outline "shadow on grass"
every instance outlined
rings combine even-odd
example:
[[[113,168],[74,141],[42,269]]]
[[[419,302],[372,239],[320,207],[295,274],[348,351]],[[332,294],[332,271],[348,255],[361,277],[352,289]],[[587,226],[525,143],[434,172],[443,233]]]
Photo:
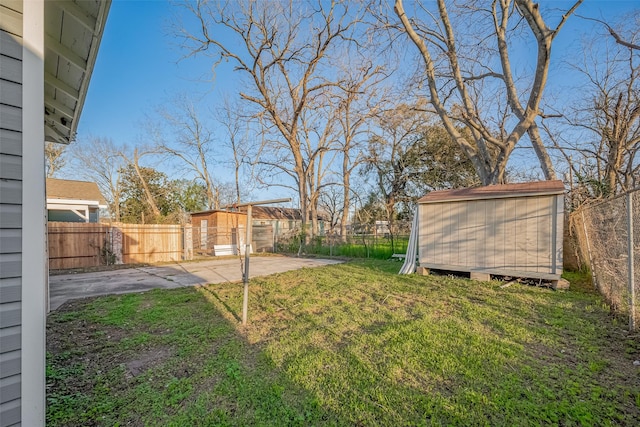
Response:
[[[405,425],[448,424],[452,425],[577,424],[632,424],[639,419],[633,367],[611,353],[603,335],[611,334],[596,300],[590,295],[519,286],[502,289],[495,283],[476,284],[448,277],[398,276],[399,263],[368,260],[280,274],[250,281],[249,327],[239,327],[242,284],[225,284],[102,298],[68,304],[49,318],[48,421],[50,425]]]
[[[106,297],[68,303],[48,318],[47,402],[47,425],[56,426],[100,425],[275,425],[349,425],[348,420],[322,406],[314,395],[289,379],[286,373],[276,367],[258,344],[250,344],[237,326],[237,315],[217,294],[208,291],[209,299],[192,287],[139,294]]]

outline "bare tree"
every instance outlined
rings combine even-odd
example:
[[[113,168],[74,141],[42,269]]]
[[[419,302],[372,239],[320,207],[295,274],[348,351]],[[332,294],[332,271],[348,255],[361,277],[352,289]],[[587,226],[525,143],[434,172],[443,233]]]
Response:
[[[546,179],[556,178],[553,166],[541,139],[536,123],[550,65],[552,43],[567,19],[583,1],[578,0],[559,20],[555,28],[549,28],[538,5],[530,0],[516,0],[470,1],[452,5],[461,18],[462,26],[455,27],[455,15],[450,13],[444,0],[437,0],[437,10],[432,11],[420,2],[415,3],[415,15],[411,18],[406,12],[402,0],[396,0],[394,9],[402,29],[418,49],[424,66],[424,75],[428,89],[430,103],[449,133],[472,162],[481,181],[484,185],[504,182],[507,163],[514,148],[526,133],[537,155]],[[537,57],[533,74],[519,78],[514,71],[509,53],[511,36],[519,36],[525,28],[536,43]],[[458,130],[462,128],[469,129],[470,135],[464,135]],[[420,20],[421,15],[432,22]],[[526,83],[516,83],[526,78]]]
[[[377,127],[379,131],[370,136],[366,173],[373,172],[376,181],[375,192],[382,203],[385,211],[385,219],[388,223],[393,248],[394,243],[396,210],[396,205],[400,202],[407,202],[406,191],[412,178],[410,171],[415,164],[409,157],[417,158],[416,149],[418,140],[427,120],[426,114],[417,111],[406,105],[401,105],[394,109],[382,112],[378,117]]]
[[[308,182],[318,176],[315,168],[321,166],[324,149],[316,145],[317,140],[310,138],[312,127],[315,133],[322,133],[322,127],[311,126],[310,109],[317,105],[316,100],[335,84],[327,71],[331,54],[350,36],[356,21],[348,3],[317,1],[288,1],[268,2],[247,0],[227,3],[198,1],[186,5],[198,22],[196,31],[183,31],[184,46],[192,55],[207,53],[217,57],[216,65],[223,61],[232,63],[235,70],[246,77],[247,91],[241,92],[240,97],[254,107],[256,114],[265,126],[266,131],[273,132],[278,138],[264,138],[269,141],[284,144],[289,152],[284,157],[280,145],[271,150],[274,155],[270,165],[278,173],[293,177],[299,195],[303,232],[305,234],[313,195],[309,195],[309,189],[318,185]],[[281,167],[287,158],[291,158],[291,170],[285,170]]]
[[[369,123],[380,111],[383,107],[384,102],[382,94],[376,87],[387,77],[382,67],[373,65],[371,61],[363,61],[359,64],[347,64],[347,74],[340,86],[340,90],[333,103],[337,105],[336,113],[336,119],[338,123],[338,149],[342,157],[341,167],[342,185],[342,203],[340,225],[340,236],[344,242],[347,238],[347,226],[351,202],[351,177],[353,173],[367,158],[366,149],[363,145],[368,135],[367,131]]]
[[[243,112],[241,105],[233,104],[226,99],[223,106],[216,113],[216,119],[224,129],[227,137],[224,143],[232,152],[232,165],[234,173],[235,203],[241,203],[241,169],[246,165],[251,163],[251,158],[257,156],[257,153],[252,152],[259,144],[251,144],[249,137],[252,131],[251,126],[252,118]]]
[[[143,173],[143,168],[140,164],[140,158],[145,155],[150,153],[152,151],[145,150],[141,150],[137,147],[135,147],[130,158],[123,152],[120,153],[125,163],[133,168],[138,178],[140,185],[141,185],[146,202],[155,218],[159,218],[161,216],[161,212],[156,201],[156,198],[154,194],[151,190],[147,178],[147,174]]]
[[[340,224],[343,213],[343,202],[342,187],[335,185],[327,187],[322,193],[319,198],[319,212],[325,215],[329,220],[328,229],[325,230],[330,233],[334,233]]]
[[[46,142],[45,147],[45,155],[46,177],[51,178],[55,176],[61,169],[65,167],[66,163],[66,159],[65,152],[66,146],[62,144],[51,142]]]
[[[76,166],[76,173],[88,180],[96,182],[108,202],[111,215],[114,221],[119,222],[121,218],[120,210],[122,191],[122,182],[120,172],[126,163],[122,148],[115,145],[109,138],[91,137],[87,139],[75,142],[71,147],[70,153]]]
[[[616,43],[627,48],[634,50],[640,50],[640,45],[635,39],[637,38],[637,34],[632,34],[629,39],[620,36],[618,32],[612,27],[604,21],[598,19],[582,16],[576,15],[583,19],[597,22],[603,25],[614,39]]]
[[[392,240],[397,232],[396,219],[399,213],[410,211],[417,198],[430,191],[479,185],[474,168],[469,159],[465,157],[460,148],[441,125],[433,125],[437,118],[424,112],[422,105],[401,105],[391,110],[381,112],[377,119],[377,125],[369,141],[369,155],[364,173],[371,174],[376,183],[374,192],[376,200],[381,201]],[[468,133],[463,129],[458,129],[461,134]]]
[[[571,62],[571,67],[584,77],[586,84],[581,85],[580,91],[572,91],[584,95],[567,105],[561,121],[574,129],[549,131],[558,147],[564,155],[571,169],[572,176],[579,185],[582,192],[581,198],[613,196],[634,188],[640,183],[640,165],[637,158],[640,148],[640,51],[608,39],[603,39],[597,35],[584,41],[582,58]],[[640,37],[640,14],[636,13],[624,20],[630,27],[627,33],[633,42]]]
[[[194,101],[184,96],[177,96],[173,103],[173,107],[169,109],[163,109],[159,112],[168,129],[164,129],[159,123],[152,125],[152,132],[159,151],[165,154],[177,159],[187,167],[206,187],[207,205],[208,209],[219,208],[219,193],[212,172],[212,165],[214,156],[215,140],[212,131],[201,118]]]

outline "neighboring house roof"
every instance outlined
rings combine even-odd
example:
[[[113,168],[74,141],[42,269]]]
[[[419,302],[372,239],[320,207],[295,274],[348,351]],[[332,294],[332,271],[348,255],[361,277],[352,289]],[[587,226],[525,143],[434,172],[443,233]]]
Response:
[[[190,215],[195,216],[193,215],[200,216],[204,216],[213,214],[218,213],[224,213],[233,214],[246,215],[246,212],[228,211],[229,210],[219,209],[211,209],[213,210],[209,210],[194,212],[190,212]]]
[[[57,199],[64,200],[91,201],[97,201],[100,207],[107,207],[107,203],[95,182],[68,180],[48,178],[46,181],[47,202]]]
[[[300,209],[265,206],[253,206],[252,211],[252,219],[268,219],[272,220],[276,219],[291,220],[301,220],[301,213]],[[322,213],[317,215],[318,220],[327,220]]]
[[[275,219],[296,220],[300,220],[301,218],[300,210],[298,209],[277,207],[263,206],[253,206],[252,211],[252,217],[255,219]]]
[[[252,219],[257,220],[261,219],[266,220],[300,220],[301,218],[300,209],[276,207],[264,206],[252,206]],[[230,212],[223,210],[214,210],[216,209],[191,213],[192,217],[194,215],[198,216],[211,214],[217,212]],[[242,206],[240,212],[235,212],[246,216],[246,207]],[[318,213],[318,220],[326,220],[325,215]]]
[[[417,201],[419,203],[433,203],[451,201],[505,198],[510,197],[529,196],[550,195],[561,194],[565,191],[563,182],[559,180],[544,181],[510,184],[494,185],[479,187],[437,191],[431,192]]]

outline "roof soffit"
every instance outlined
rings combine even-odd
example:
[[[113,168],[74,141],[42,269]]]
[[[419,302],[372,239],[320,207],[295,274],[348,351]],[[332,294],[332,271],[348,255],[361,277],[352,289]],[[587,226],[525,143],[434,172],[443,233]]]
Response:
[[[112,0],[53,1],[45,1],[45,112],[45,139],[49,141],[69,144],[74,138],[81,112],[110,6]]]

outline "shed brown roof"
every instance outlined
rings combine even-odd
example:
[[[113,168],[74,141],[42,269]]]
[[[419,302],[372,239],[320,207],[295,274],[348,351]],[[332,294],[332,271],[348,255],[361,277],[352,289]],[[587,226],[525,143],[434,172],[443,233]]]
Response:
[[[565,191],[563,181],[557,180],[552,181],[542,181],[522,183],[494,185],[479,187],[437,191],[432,192],[419,199],[417,203],[432,203],[450,201],[455,201],[485,199],[503,198],[524,196],[545,195],[561,194]]]
[[[46,195],[48,199],[62,199],[77,200],[98,201],[100,205],[107,205],[106,201],[95,182],[82,181],[47,178],[46,181]]]

